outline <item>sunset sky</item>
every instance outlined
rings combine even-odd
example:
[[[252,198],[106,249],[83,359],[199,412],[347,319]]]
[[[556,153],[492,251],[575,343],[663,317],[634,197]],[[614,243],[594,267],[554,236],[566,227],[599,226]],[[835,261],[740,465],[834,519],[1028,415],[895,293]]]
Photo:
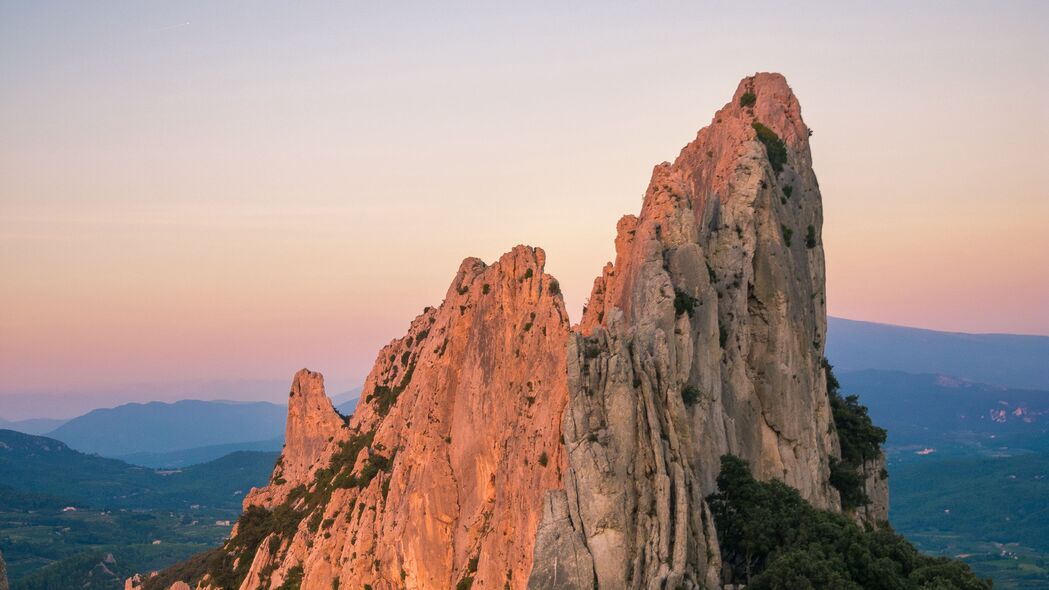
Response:
[[[829,310],[835,316],[955,331],[1049,334],[1049,2],[717,3],[694,2],[562,3],[465,3],[436,10],[436,3],[110,2],[33,2],[0,3],[0,393],[98,391],[135,384],[288,379],[303,365],[325,373],[336,391],[362,382],[381,345],[400,335],[423,306],[439,304],[462,258],[474,255],[490,261],[519,242],[543,247],[576,320],[594,278],[612,255],[616,220],[637,211],[653,166],[675,155],[731,96],[740,78],[760,70],[785,74],[802,103],[824,200]]]

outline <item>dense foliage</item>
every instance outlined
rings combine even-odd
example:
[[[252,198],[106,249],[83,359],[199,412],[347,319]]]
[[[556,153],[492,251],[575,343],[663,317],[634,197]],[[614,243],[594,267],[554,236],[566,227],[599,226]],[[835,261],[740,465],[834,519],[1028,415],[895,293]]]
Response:
[[[675,290],[674,304],[676,315],[682,315],[686,313],[691,317],[694,315],[694,312],[698,299],[680,290]]]
[[[173,471],[162,472],[75,451],[57,440],[0,429],[0,444],[5,450],[0,456],[0,486],[8,486],[16,490],[60,497],[68,503],[85,505],[100,509],[160,509],[181,510],[195,504],[222,507],[233,517],[239,512],[241,499],[236,495],[246,493],[252,486],[265,485],[278,453],[244,451],[230,454],[210,462]]]
[[[825,358],[822,363],[825,373],[835,428],[837,432],[842,455],[841,460],[832,459],[830,483],[840,492],[843,508],[850,509],[867,504],[870,500],[865,492],[863,468],[865,463],[877,459],[881,453],[881,446],[886,442],[887,430],[874,425],[865,406],[859,403],[858,395],[851,395],[843,397],[840,393],[840,383],[834,375],[831,365]]]
[[[758,140],[764,144],[769,162],[775,172],[778,173],[782,171],[784,165],[787,161],[787,152],[785,144],[782,140],[776,133],[766,126],[756,121],[752,123],[752,127],[756,132]]]
[[[845,515],[816,509],[806,502],[796,490],[777,480],[762,483],[754,479],[746,462],[734,456],[722,456],[717,492],[708,498],[715,521],[723,560],[730,569],[735,582],[746,582],[748,590],[811,588],[832,588],[844,590],[987,590],[992,583],[976,578],[963,562],[923,555],[886,525],[876,529],[863,529]]]

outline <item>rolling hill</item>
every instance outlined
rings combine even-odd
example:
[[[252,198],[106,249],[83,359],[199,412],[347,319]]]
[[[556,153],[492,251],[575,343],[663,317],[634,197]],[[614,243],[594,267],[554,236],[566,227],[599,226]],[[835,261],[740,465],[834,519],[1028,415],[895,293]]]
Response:
[[[274,452],[237,452],[213,461],[174,471],[158,471],[128,464],[121,461],[81,453],[54,439],[29,435],[0,429],[0,485],[14,491],[60,498],[67,504],[104,509],[182,509],[194,505],[205,505],[229,511],[234,515],[240,511],[240,498],[254,486],[263,485],[268,479],[277,456]]]
[[[47,590],[61,588],[123,588],[123,577],[132,572],[157,569],[218,543],[230,533],[229,522],[240,513],[243,496],[251,487],[262,485],[268,480],[278,453],[236,452],[209,462],[178,470],[158,471],[79,452],[54,439],[0,429],[0,547],[8,563],[13,590]]]

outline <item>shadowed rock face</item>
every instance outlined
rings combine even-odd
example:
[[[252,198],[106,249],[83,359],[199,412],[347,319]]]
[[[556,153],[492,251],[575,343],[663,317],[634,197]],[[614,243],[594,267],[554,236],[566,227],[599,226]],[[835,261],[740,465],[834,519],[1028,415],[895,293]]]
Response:
[[[538,544],[531,586],[593,588],[588,553],[600,588],[695,587],[717,585],[719,565],[716,538],[704,497],[714,491],[720,455],[731,452],[749,461],[759,479],[780,478],[818,507],[839,509],[838,494],[829,484],[829,458],[839,454],[821,362],[825,335],[824,258],[820,242],[821,202],[799,104],[782,75],[760,74],[742,81],[733,98],[673,162],[656,166],[639,216],[625,216],[618,224],[615,261],[599,277],[568,352],[570,398],[564,425],[568,460],[564,491],[551,492],[541,530],[557,542]],[[757,122],[772,132],[769,148],[759,139]],[[554,561],[558,554],[584,555],[568,564]]]
[[[720,561],[714,522],[704,498],[714,491],[720,456],[729,452],[748,460],[759,479],[781,478],[818,507],[840,510],[838,494],[829,484],[830,458],[840,455],[821,363],[826,332],[821,200],[798,102],[780,74],[759,74],[742,81],[733,98],[672,162],[656,166],[639,216],[626,215],[618,224],[615,259],[596,280],[580,324],[571,331],[555,279],[544,273],[544,251],[519,245],[491,266],[471,257],[463,262],[442,304],[415,317],[406,335],[381,350],[353,417],[347,422],[332,409],[319,374],[300,370],[291,387],[286,446],[268,487],[249,493],[244,507],[288,516],[243,554],[233,551],[239,541],[259,532],[241,518],[227,547],[247,571],[240,589],[274,588],[301,575],[302,589],[355,588],[453,588],[472,580],[472,588],[718,588]],[[878,462],[865,466],[872,503],[857,518],[884,519],[888,497]]]

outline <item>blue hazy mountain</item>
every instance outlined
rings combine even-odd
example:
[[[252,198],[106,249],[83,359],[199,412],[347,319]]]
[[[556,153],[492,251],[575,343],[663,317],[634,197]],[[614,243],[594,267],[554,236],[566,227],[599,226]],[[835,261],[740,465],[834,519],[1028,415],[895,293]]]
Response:
[[[1022,389],[968,382],[942,375],[912,374],[896,371],[870,370],[836,372],[844,393],[858,394],[861,402],[867,406],[874,422],[888,430],[890,447],[904,445],[936,446],[948,443],[957,450],[972,453],[981,450],[1002,454],[1019,445],[1030,451],[1049,450],[1049,391]]]
[[[264,402],[233,402],[186,400],[173,403],[154,402],[125,404],[114,408],[94,410],[69,421],[47,434],[82,452],[111,457],[124,457],[140,453],[163,453],[203,447],[270,440],[283,437],[287,410],[285,406]]]
[[[359,401],[359,397],[355,397],[335,406],[335,408],[338,412],[344,416],[352,415]]]
[[[198,447],[173,451],[155,453],[151,452],[141,452],[120,456],[113,457],[135,465],[161,469],[175,469],[207,462],[239,451],[278,452],[283,448],[284,438],[283,436],[266,440],[231,443]]]
[[[1003,334],[973,334],[944,332],[830,317],[828,321],[827,357],[839,372],[875,369],[947,375],[965,380],[1017,388],[1049,390],[1049,336],[1039,336]]]
[[[36,419],[30,419],[11,421],[0,419],[0,429],[5,429],[32,435],[38,435],[45,434],[54,430],[59,427],[67,421],[62,419],[38,418]]]
[[[330,396],[331,399],[334,406],[338,407],[352,401],[355,405],[364,387],[356,387],[335,395]]]

